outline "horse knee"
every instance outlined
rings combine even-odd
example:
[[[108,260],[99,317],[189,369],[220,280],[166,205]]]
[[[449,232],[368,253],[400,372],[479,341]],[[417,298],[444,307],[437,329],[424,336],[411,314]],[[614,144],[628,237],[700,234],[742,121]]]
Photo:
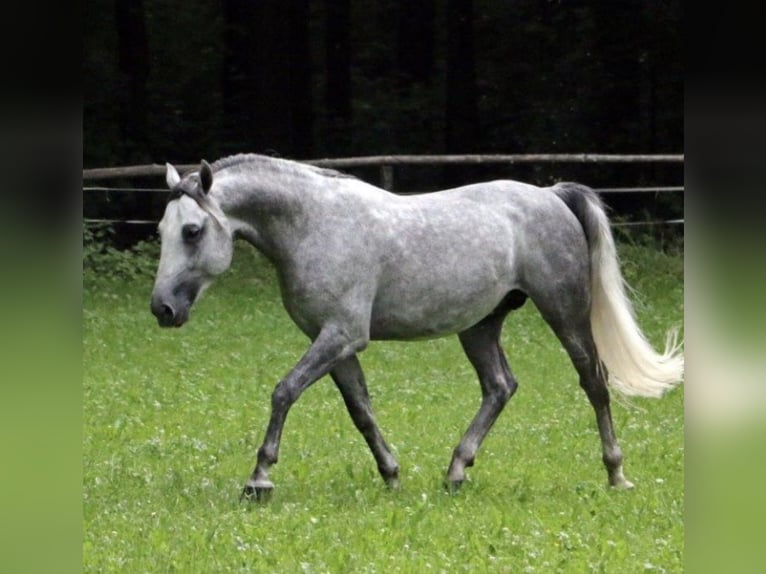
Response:
[[[274,389],[271,396],[271,405],[273,411],[283,411],[289,408],[296,400],[296,393],[284,382],[280,382]]]

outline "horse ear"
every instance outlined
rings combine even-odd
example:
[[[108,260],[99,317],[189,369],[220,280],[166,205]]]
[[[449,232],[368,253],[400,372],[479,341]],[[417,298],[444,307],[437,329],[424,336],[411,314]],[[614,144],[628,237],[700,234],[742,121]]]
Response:
[[[180,182],[181,178],[176,169],[170,163],[166,163],[166,182],[169,188],[172,189]]]
[[[212,185],[213,181],[213,175],[211,166],[203,159],[200,166],[199,175],[202,186],[204,193],[208,193]]]

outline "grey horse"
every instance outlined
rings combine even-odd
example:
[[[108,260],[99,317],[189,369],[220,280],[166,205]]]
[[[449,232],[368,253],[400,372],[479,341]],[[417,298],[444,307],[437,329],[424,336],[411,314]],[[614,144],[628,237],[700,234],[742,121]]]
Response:
[[[613,429],[608,386],[627,396],[658,397],[683,379],[684,358],[674,330],[669,331],[663,353],[654,350],[640,330],[625,289],[608,220],[598,195],[589,188],[575,183],[560,183],[546,189],[514,181],[491,181],[428,194],[398,196],[348,175],[296,162],[245,153],[217,160],[183,176],[167,163],[166,181],[172,193],[159,226],[161,253],[150,306],[161,327],[181,326],[189,319],[190,308],[212,280],[230,267],[234,239],[242,238],[260,250],[276,267],[284,307],[297,326],[312,341],[307,351],[272,393],[270,419],[254,470],[241,493],[248,499],[265,497],[274,489],[268,471],[277,462],[280,440],[288,410],[306,388],[328,373],[339,389],[353,421],[369,445],[383,480],[393,487],[398,484],[399,465],[376,424],[358,355],[373,340],[412,340],[456,334],[478,377],[483,398],[479,409],[453,453],[446,475],[446,485],[459,488],[485,436],[518,386],[499,343],[504,318],[530,297],[569,355],[584,390],[595,411],[609,484],[622,489],[634,486],[623,476],[623,456]]]

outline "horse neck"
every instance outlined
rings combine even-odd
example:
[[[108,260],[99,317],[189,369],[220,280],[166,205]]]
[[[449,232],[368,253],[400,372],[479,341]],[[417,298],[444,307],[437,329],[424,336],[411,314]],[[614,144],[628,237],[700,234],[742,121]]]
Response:
[[[281,259],[291,248],[291,242],[295,241],[301,225],[306,196],[307,186],[316,186],[316,182],[309,182],[307,177],[288,173],[265,173],[261,174],[229,173],[216,174],[217,185],[214,190],[216,200],[229,221],[235,236],[244,239],[252,244],[271,259]]]

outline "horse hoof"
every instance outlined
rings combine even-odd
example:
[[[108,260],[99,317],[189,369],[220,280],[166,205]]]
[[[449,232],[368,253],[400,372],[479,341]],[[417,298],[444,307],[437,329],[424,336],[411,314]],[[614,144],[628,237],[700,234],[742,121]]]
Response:
[[[448,494],[454,495],[459,492],[463,483],[463,480],[455,480],[445,479],[444,486]]]
[[[628,490],[633,489],[635,485],[631,482],[623,478],[622,479],[614,482],[609,485],[617,490]]]
[[[259,481],[249,480],[244,487],[240,497],[240,502],[253,502],[264,503],[269,501],[274,488],[274,484],[267,480],[263,480]]]
[[[400,489],[400,482],[398,478],[399,477],[392,477],[385,480],[386,484],[386,485],[390,490],[394,490],[395,491]]]

